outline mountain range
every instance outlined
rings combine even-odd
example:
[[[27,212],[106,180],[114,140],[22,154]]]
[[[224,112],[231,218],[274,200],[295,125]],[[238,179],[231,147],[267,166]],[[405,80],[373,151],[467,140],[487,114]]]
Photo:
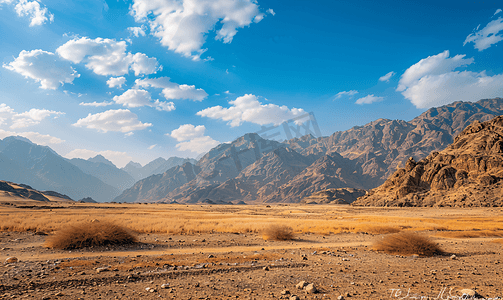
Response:
[[[321,190],[342,188],[371,189],[381,185],[405,161],[410,157],[419,160],[427,156],[433,151],[440,151],[447,147],[464,128],[474,121],[485,122],[503,113],[503,98],[481,100],[477,102],[457,102],[437,108],[432,108],[410,121],[380,119],[362,126],[356,126],[348,130],[336,132],[327,137],[314,137],[310,135],[292,139],[282,143],[263,139],[257,134],[247,134],[229,143],[218,145],[200,159],[197,163],[187,162],[180,166],[172,168],[161,175],[151,176],[139,181],[116,198],[115,201],[140,202],[147,202],[151,201],[189,203],[212,201],[216,203],[244,200],[246,201],[295,203],[312,194]]]
[[[100,202],[111,201],[124,190],[132,186],[137,181],[134,177],[124,170],[119,169],[111,162],[100,155],[87,160],[81,159],[67,159],[59,155],[49,147],[37,145],[25,138],[12,136],[0,140],[0,180],[25,184],[37,190],[48,190],[67,195],[74,200],[90,197]],[[157,171],[162,173],[176,163],[186,161],[179,158],[172,158],[171,164],[166,164],[163,158],[155,160],[161,164],[153,164],[157,167],[145,174],[150,175]]]

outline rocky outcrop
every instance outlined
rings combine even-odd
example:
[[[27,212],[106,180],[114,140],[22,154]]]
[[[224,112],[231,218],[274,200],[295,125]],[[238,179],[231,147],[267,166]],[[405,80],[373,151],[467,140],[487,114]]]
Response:
[[[313,194],[301,200],[301,203],[310,204],[350,204],[354,202],[357,198],[365,195],[367,191],[362,189],[346,188],[339,188],[337,189],[329,189],[313,193]]]
[[[503,206],[503,115],[490,120],[482,123],[475,121],[460,133],[447,148],[439,152],[433,152],[425,158],[417,162],[412,157],[407,160],[403,168],[399,168],[383,185],[370,191],[364,196],[355,201],[352,205],[375,206],[428,206],[441,207],[445,206],[460,207],[483,206]]]

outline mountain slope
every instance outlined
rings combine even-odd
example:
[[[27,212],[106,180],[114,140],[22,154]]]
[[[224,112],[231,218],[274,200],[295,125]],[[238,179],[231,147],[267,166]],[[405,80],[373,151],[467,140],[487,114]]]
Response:
[[[357,200],[353,205],[376,206],[452,206],[460,207],[481,206],[503,206],[503,116],[499,116],[490,121],[482,123],[475,121],[458,135],[451,145],[442,151],[433,153],[416,163],[413,158],[409,158],[404,168],[399,169],[382,185]]]
[[[119,169],[112,164],[100,162],[102,160],[87,160],[76,158],[69,160],[69,162],[76,166],[85,173],[93,176],[99,179],[103,182],[121,191],[122,191],[130,187],[136,182],[134,178],[130,176],[127,172]]]
[[[8,137],[0,141],[0,169],[5,171],[0,172],[1,176],[1,180],[22,182],[31,186],[38,190],[52,190],[69,196],[74,199],[78,199],[90,196],[101,202],[105,201],[109,201],[119,194],[119,190],[102,182],[98,179],[81,171],[79,168],[72,164],[48,147],[38,145],[11,137]]]

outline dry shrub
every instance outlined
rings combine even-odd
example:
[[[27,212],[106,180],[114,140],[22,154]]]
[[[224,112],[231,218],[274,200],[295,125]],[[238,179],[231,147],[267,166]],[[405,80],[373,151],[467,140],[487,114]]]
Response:
[[[263,233],[263,239],[266,240],[274,240],[279,241],[292,240],[294,239],[293,230],[291,227],[284,225],[272,224],[265,228],[262,233]]]
[[[467,238],[486,237],[499,237],[503,236],[503,232],[502,231],[480,230],[481,231],[475,230],[471,230],[473,231],[450,231],[440,232],[435,235],[437,236],[449,238]]]
[[[501,239],[497,239],[490,241],[493,243],[498,243],[503,244],[503,238],[499,238]]]
[[[136,238],[130,230],[114,224],[106,222],[87,222],[74,225],[71,225],[57,232],[46,240],[45,246],[50,248],[63,249],[76,249],[86,247],[130,244],[136,242]]]
[[[442,254],[443,252],[438,246],[438,245],[429,240],[427,237],[422,236],[415,233],[405,231],[407,232],[403,232],[386,236],[374,243],[373,249],[377,251],[382,251],[386,253],[400,255],[411,255],[416,254],[422,256],[433,256],[436,254]]]

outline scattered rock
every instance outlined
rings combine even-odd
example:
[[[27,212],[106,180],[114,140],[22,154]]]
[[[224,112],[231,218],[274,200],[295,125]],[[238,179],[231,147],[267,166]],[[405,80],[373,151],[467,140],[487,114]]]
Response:
[[[297,289],[303,289],[305,285],[306,286],[307,285],[306,281],[300,281],[296,286]]]
[[[306,293],[311,294],[313,294],[317,292],[317,290],[313,283],[309,283],[311,284],[308,284],[305,288]]]
[[[465,299],[466,296],[470,297],[470,299],[483,298],[483,297],[474,290],[470,289],[462,289],[458,291],[458,292],[463,299]]]
[[[288,299],[291,300],[300,300],[300,298],[298,296],[294,295],[293,295]]]
[[[169,287],[169,283],[165,283],[161,285],[161,289],[168,289]]]
[[[19,261],[17,257],[9,257],[5,260],[5,264],[15,263]]]
[[[262,270],[269,271],[270,270],[268,266],[266,266],[262,268],[264,269]]]
[[[345,299],[343,295],[341,295],[337,297],[337,300],[344,300]]]
[[[209,257],[207,258],[214,258],[215,256],[211,254],[207,256]]]
[[[450,256],[450,259],[453,260],[457,259],[457,256],[453,254],[453,255]]]
[[[288,290],[283,290],[282,292],[281,290],[281,295],[285,295],[290,294],[290,291]]]
[[[102,267],[96,268],[96,272],[99,273],[100,273],[104,272],[109,271],[109,267],[108,266],[106,267]]]

